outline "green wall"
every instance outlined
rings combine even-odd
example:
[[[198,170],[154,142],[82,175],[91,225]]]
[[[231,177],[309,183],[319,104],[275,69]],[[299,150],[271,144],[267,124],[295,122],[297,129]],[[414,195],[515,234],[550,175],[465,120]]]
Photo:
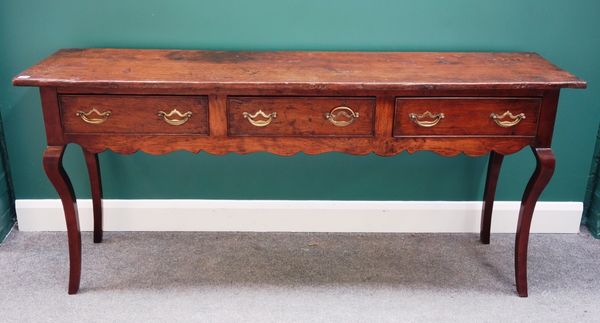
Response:
[[[7,157],[2,126],[0,123],[0,241],[1,243],[12,228],[15,222],[14,201],[13,193],[11,190],[11,180],[10,173],[6,157]],[[1,114],[0,116],[0,122],[2,121]]]
[[[470,0],[421,0],[417,1],[381,0],[256,0],[252,1],[116,0],[90,1],[72,0],[0,1],[0,106],[3,115],[16,198],[56,198],[55,194],[42,171],[41,157],[45,142],[38,91],[32,88],[13,88],[9,82],[12,76],[58,49],[68,47],[192,48],[201,49],[287,50],[507,51],[534,51],[590,82],[588,90],[566,90],[562,93],[556,128],[554,146],[558,161],[556,174],[543,196],[544,200],[579,201],[583,199],[600,113],[600,89],[596,85],[600,77],[600,0],[514,0],[492,1]],[[483,181],[487,158],[443,157],[427,152],[384,158],[373,156],[359,157],[333,153],[315,156],[301,154],[291,157],[280,157],[264,153],[243,156],[232,154],[224,156],[198,155],[182,152],[156,157],[139,153],[123,157],[106,151],[100,158],[103,169],[105,196],[111,198],[323,199],[422,200],[477,200],[481,198]],[[529,149],[506,158],[498,189],[498,199],[518,200],[535,165]],[[90,197],[80,148],[69,147],[66,157],[66,166],[80,197]]]

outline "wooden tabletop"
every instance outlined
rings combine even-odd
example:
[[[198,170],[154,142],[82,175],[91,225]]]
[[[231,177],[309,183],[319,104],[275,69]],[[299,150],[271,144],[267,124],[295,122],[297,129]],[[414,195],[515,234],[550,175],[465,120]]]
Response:
[[[586,82],[552,64],[536,53],[429,52],[332,52],[286,51],[272,52],[181,50],[99,49],[62,49],[13,78],[13,85],[26,86],[87,87],[110,88],[141,88],[232,89],[261,88],[283,90],[287,89],[356,90],[366,89],[383,90],[410,90],[433,89],[456,90],[483,88],[494,89],[534,89],[585,88]]]

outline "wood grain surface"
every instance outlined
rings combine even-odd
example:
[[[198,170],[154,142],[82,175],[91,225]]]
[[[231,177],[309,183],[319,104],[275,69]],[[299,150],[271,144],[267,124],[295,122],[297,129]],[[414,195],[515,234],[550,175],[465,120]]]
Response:
[[[441,135],[476,136],[492,135],[503,136],[535,136],[537,130],[539,110],[541,102],[540,98],[460,98],[397,98],[394,122],[394,136],[400,137],[405,136],[437,136]],[[408,117],[412,112],[421,115],[428,110],[434,115],[443,112],[444,118],[439,120],[439,123],[431,127],[421,127]],[[500,127],[491,117],[492,112],[500,116],[507,111],[515,115],[522,113],[526,116],[518,124],[508,127]],[[423,121],[432,121],[432,117],[424,117]],[[508,116],[501,121],[513,121]]]
[[[563,87],[584,88],[585,82],[550,63],[536,53],[433,52],[243,52],[192,50],[165,50],[109,49],[99,48],[95,49],[66,49],[60,50],[45,60],[21,73],[13,79],[14,85],[67,87],[74,86],[118,89],[123,88],[188,88],[210,90],[219,89],[255,89],[258,85],[264,89],[288,90],[292,89],[351,90],[373,89],[384,90],[433,89],[471,89],[476,88],[499,89],[555,89]]]
[[[228,99],[228,123],[229,135],[234,136],[304,136],[308,137],[327,136],[355,137],[359,136],[368,137],[373,136],[373,132],[375,108],[375,98],[330,97],[240,97],[233,96]],[[359,115],[354,119],[339,115],[336,120],[348,121],[353,120],[351,124],[344,126],[336,126],[326,118],[326,114],[338,107],[347,107]],[[276,116],[269,125],[262,127],[253,126],[243,115],[244,112],[255,113],[260,110],[265,112],[265,114],[276,113]]]
[[[206,96],[161,96],[149,95],[145,96],[101,95],[60,95],[59,100],[62,120],[65,133],[141,133],[164,134],[182,133],[204,135],[208,135],[208,101]],[[174,126],[166,122],[163,117],[157,115],[161,111],[171,113],[174,109],[183,114],[191,112],[191,117],[183,124]],[[93,109],[101,113],[111,112],[105,121],[99,124],[91,124],[84,121],[77,113],[82,112],[89,112]],[[98,118],[97,113],[93,112],[90,117]],[[181,119],[177,115],[166,118]]]

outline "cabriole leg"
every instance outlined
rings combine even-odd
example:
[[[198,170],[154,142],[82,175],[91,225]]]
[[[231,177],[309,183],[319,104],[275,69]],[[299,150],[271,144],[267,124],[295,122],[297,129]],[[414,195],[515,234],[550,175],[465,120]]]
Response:
[[[98,243],[102,242],[103,236],[102,191],[100,170],[98,158],[97,154],[84,150],[83,151],[88,171],[89,179],[91,187],[92,200],[93,204],[94,233],[93,242]]]
[[[63,167],[62,162],[65,146],[49,146],[45,151],[43,157],[43,165],[47,176],[56,190],[62,202],[66,222],[68,239],[70,267],[68,293],[73,294],[77,293],[80,284],[81,266],[81,239],[76,200],[72,185]]]
[[[504,155],[491,151],[489,158],[488,167],[484,192],[481,220],[480,231],[480,239],[483,244],[489,244],[490,242],[491,219],[497,183]]]
[[[527,297],[528,293],[527,282],[527,253],[529,236],[532,217],[536,203],[540,195],[552,177],[555,167],[555,158],[551,148],[532,148],[537,161],[537,166],[526,188],[522,198],[517,228],[515,246],[515,270],[516,284],[518,295],[522,297]]]

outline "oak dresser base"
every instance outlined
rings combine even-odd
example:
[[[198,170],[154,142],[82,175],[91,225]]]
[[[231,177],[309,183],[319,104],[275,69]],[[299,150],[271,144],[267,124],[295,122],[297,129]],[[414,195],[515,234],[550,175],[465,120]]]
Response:
[[[532,217],[537,200],[552,177],[555,165],[551,142],[560,88],[585,88],[586,83],[533,53],[263,52],[242,52],[114,49],[64,49],[13,78],[14,85],[39,87],[48,144],[43,156],[43,168],[61,199],[67,224],[70,268],[68,293],[75,294],[79,290],[81,271],[81,239],[75,194],[62,164],[65,148],[69,143],[82,146],[91,186],[94,220],[94,243],[102,242],[102,189],[98,154],[108,149],[125,155],[140,151],[154,154],[165,154],[176,150],[205,151],[212,154],[269,152],[280,155],[292,155],[299,152],[317,154],[334,151],[358,155],[373,153],[382,156],[426,150],[445,156],[464,154],[471,156],[490,154],[483,200],[480,239],[483,244],[489,244],[492,212],[497,182],[504,157],[529,146],[535,155],[537,166],[523,194],[515,242],[515,273],[517,294],[527,297],[527,250]]]

